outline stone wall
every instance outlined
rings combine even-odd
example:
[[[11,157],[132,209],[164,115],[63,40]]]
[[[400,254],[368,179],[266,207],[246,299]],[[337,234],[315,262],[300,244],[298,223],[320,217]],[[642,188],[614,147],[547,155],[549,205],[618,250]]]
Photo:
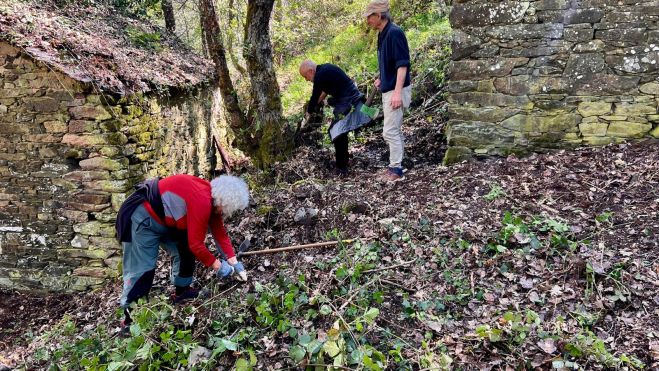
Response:
[[[114,221],[118,208],[135,183],[147,177],[182,172],[207,176],[210,170],[209,151],[211,147],[210,125],[213,109],[210,89],[174,94],[169,98],[147,96],[122,98],[97,93],[93,85],[79,83],[34,60],[7,44],[0,42],[0,287],[20,289],[81,290],[101,283],[118,272],[117,267],[120,261],[120,246],[114,238]]]
[[[557,0],[509,1],[455,0],[450,16],[454,33],[447,99],[449,103],[448,150],[444,161],[450,163],[477,155],[496,155],[584,145],[600,145],[647,136],[659,137],[657,106],[659,95],[658,71],[659,65],[659,0]]]

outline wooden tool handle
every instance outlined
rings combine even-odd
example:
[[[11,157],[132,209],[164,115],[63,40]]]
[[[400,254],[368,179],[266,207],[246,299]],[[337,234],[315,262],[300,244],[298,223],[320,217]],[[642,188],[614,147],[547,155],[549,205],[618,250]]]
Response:
[[[332,246],[336,245],[340,242],[346,244],[351,243],[355,240],[349,239],[347,240],[322,242],[309,244],[289,246],[287,247],[277,248],[261,250],[251,251],[240,253],[237,255],[242,256],[269,254],[304,249],[311,248]]]

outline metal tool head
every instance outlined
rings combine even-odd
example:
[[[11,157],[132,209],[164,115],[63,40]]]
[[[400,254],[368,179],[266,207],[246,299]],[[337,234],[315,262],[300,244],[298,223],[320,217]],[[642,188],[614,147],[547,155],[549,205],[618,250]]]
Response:
[[[245,239],[239,246],[237,255],[239,256],[248,251],[251,245],[251,243],[250,239]]]

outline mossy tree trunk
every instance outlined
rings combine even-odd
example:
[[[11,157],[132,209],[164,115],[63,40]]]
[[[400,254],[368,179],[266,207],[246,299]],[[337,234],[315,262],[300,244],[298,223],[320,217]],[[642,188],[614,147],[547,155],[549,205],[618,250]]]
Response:
[[[161,0],[161,6],[164,16],[165,20],[166,30],[171,33],[175,33],[176,25],[174,13],[174,9],[172,4],[172,0]]]
[[[199,0],[199,8],[201,19],[202,30],[208,52],[216,67],[216,71],[219,78],[219,86],[224,106],[227,113],[227,120],[230,126],[240,141],[242,134],[247,128],[245,116],[240,107],[238,97],[232,81],[227,63],[226,52],[223,42],[222,34],[219,25],[213,0]]]
[[[273,64],[272,47],[269,32],[269,26],[274,0],[248,0],[248,4],[245,29],[245,58],[247,62],[248,72],[250,77],[252,97],[254,101],[255,122],[258,129],[256,136],[259,141],[259,148],[254,158],[261,167],[267,167],[285,154],[292,146],[292,135],[285,135],[285,122],[283,118],[280,92]]]

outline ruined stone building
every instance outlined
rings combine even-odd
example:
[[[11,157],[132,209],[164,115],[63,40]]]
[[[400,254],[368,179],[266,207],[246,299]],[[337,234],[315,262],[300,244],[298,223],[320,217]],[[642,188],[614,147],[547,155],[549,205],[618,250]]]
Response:
[[[0,287],[20,289],[79,290],[100,284],[118,273],[120,246],[114,238],[114,220],[118,208],[135,183],[151,176],[183,172],[208,177],[212,164],[212,126],[216,113],[213,69],[210,62],[195,55],[156,27],[125,16],[99,4],[71,2],[61,9],[49,1],[19,2],[13,0],[0,4]]]
[[[551,0],[517,1],[455,0],[450,17],[454,32],[451,63],[448,73],[449,124],[447,134],[449,148],[445,158],[448,163],[478,155],[503,155],[554,148],[608,144],[641,137],[659,137],[657,102],[659,98],[659,0]]]

